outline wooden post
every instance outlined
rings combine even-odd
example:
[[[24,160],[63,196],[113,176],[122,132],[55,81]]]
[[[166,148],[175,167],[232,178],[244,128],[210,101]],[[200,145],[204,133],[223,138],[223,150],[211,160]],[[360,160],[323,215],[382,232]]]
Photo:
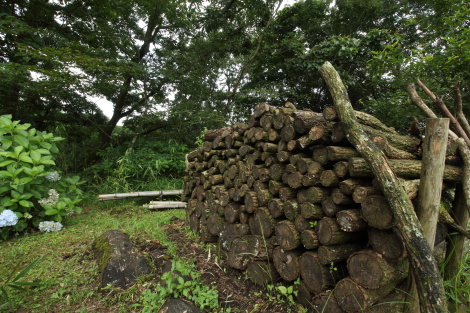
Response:
[[[447,141],[449,125],[449,119],[426,119],[426,133],[423,146],[423,152],[420,183],[418,200],[417,215],[423,229],[423,233],[432,250],[433,248],[435,235],[439,212],[446,152]]]
[[[459,274],[461,268],[462,260],[465,254],[465,236],[458,233],[454,235],[451,235],[448,243],[446,259],[448,259],[445,269],[445,280],[451,280],[453,285],[457,285],[460,278]],[[452,210],[454,214],[457,223],[465,229],[467,229],[469,218],[469,213],[466,207],[466,201],[463,189],[463,185],[459,184],[456,188],[455,198]],[[449,302],[449,309],[453,312],[457,312],[458,304],[454,301]]]
[[[329,62],[325,62],[321,68],[320,72],[328,86],[341,121],[345,126],[348,140],[354,145],[359,152],[369,163],[394,213],[399,231],[409,253],[413,272],[419,278],[416,282],[422,312],[447,312],[445,291],[437,263],[432,255],[432,251],[424,237],[412,204],[406,193],[395,174],[390,167],[383,153],[368,137],[357,120],[353,110],[345,87],[339,75]]]

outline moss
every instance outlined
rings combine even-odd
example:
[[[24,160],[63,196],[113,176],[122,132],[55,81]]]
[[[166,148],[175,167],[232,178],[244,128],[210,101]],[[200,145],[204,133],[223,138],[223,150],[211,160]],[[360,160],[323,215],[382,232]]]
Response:
[[[94,241],[93,245],[93,249],[95,256],[97,260],[99,272],[103,272],[112,256],[112,254],[111,247],[108,239],[103,237],[99,237]]]

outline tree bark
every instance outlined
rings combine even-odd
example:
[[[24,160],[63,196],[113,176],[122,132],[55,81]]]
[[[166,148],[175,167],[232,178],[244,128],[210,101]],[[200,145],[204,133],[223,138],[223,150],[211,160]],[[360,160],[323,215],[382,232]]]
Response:
[[[397,176],[411,179],[415,179],[420,177],[421,172],[422,162],[418,160],[387,160],[388,165],[391,171],[393,171]],[[363,158],[351,158],[348,162],[350,175],[353,177],[373,177],[373,171],[369,165],[367,160]],[[463,174],[463,170],[459,167],[448,165],[446,165],[444,171],[444,180],[452,182],[457,182],[462,180]]]
[[[423,146],[423,153],[422,166],[418,197],[418,205],[416,211],[419,220],[423,229],[423,234],[428,242],[431,249],[433,249],[440,206],[442,187],[442,182],[444,170],[448,133],[449,119],[427,119],[426,124],[426,134]]]
[[[423,312],[447,312],[445,291],[438,266],[432,255],[432,251],[423,235],[411,202],[399,183],[395,174],[382,153],[370,140],[360,126],[356,119],[345,88],[339,76],[330,63],[326,62],[322,67],[320,71],[328,86],[341,121],[347,125],[348,138],[370,164],[373,172],[380,182],[383,192],[388,198],[397,222],[398,228],[411,258],[412,269],[415,277],[419,277],[417,284],[421,308]],[[339,283],[335,291],[338,292]]]

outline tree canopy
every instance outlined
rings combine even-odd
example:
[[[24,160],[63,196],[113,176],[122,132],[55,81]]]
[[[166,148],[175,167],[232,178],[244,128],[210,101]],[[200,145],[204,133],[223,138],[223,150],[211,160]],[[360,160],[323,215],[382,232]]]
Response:
[[[266,101],[278,106],[289,100],[300,108],[318,110],[331,102],[317,67],[325,61],[331,61],[343,78],[354,106],[372,113],[398,128],[405,128],[409,117],[419,114],[408,102],[404,84],[420,78],[441,94],[446,94],[457,81],[462,81],[464,103],[468,103],[469,59],[469,0],[400,0],[303,0],[282,8],[282,0],[256,0],[250,1],[228,0],[112,0],[5,0],[0,5],[0,114],[10,114],[43,130],[61,126],[79,142],[94,140],[86,152],[88,162],[96,158],[98,151],[110,145],[119,121],[125,120],[125,126],[135,137],[164,129],[180,142],[192,143],[203,127],[213,128],[244,120],[258,102]],[[107,99],[113,104],[113,115],[107,119],[93,101],[95,97]]]

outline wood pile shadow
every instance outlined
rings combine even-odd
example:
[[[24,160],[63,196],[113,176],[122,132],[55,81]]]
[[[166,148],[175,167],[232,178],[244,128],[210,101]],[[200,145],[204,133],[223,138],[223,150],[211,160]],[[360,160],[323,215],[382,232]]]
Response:
[[[198,232],[203,242],[216,242],[230,267],[246,272],[251,281],[261,285],[270,284],[279,280],[296,285],[298,301],[311,310],[321,312],[402,312],[405,295],[403,284],[408,276],[409,266],[403,242],[395,228],[396,222],[387,200],[375,180],[367,163],[347,140],[345,130],[333,107],[326,107],[322,113],[298,110],[291,104],[278,109],[263,103],[258,105],[247,125],[236,125],[206,132],[204,146],[188,154],[187,173],[184,185],[184,194],[187,200],[187,220],[192,230]],[[421,167],[421,135],[401,135],[372,116],[361,112],[354,113],[369,136],[385,154],[392,169],[400,177],[410,199],[417,197]],[[456,155],[456,147],[449,143],[444,176],[444,189],[451,189],[462,176],[461,161]],[[436,259],[441,261],[445,258],[447,225],[440,220],[436,236],[434,252]]]

